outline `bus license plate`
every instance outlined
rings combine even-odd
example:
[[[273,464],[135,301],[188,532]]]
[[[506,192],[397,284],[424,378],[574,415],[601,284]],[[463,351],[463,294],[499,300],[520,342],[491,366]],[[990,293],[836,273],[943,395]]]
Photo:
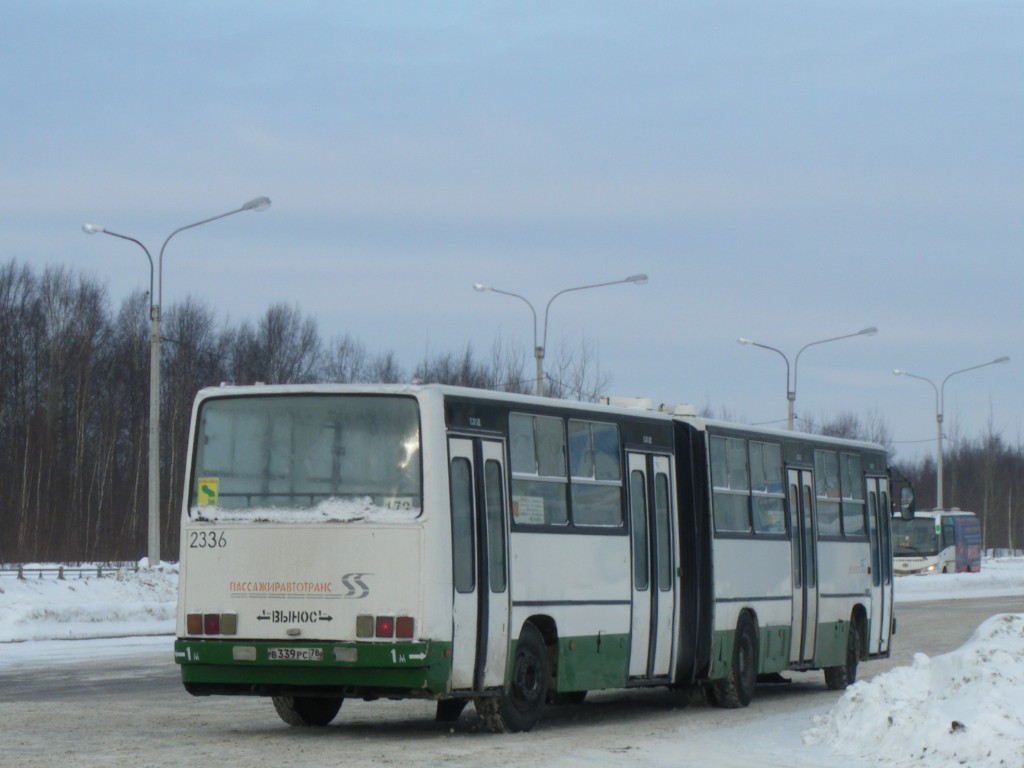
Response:
[[[323,650],[319,648],[273,647],[268,648],[268,659],[272,661],[316,661],[318,662],[323,660]]]

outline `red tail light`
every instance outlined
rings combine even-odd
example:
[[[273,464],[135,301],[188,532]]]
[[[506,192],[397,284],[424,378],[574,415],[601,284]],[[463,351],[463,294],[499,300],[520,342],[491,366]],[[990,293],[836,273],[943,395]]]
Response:
[[[220,614],[204,614],[203,621],[204,634],[209,635],[213,635],[220,634]]]
[[[391,639],[395,638],[405,640],[415,638],[415,621],[413,617],[407,616],[375,616],[367,614],[357,615],[356,626],[356,638],[361,639]]]

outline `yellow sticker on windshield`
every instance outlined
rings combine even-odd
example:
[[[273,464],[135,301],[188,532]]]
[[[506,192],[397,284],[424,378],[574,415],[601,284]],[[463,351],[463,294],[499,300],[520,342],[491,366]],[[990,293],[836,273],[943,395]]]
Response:
[[[198,506],[217,506],[219,499],[219,478],[200,478],[198,482],[198,489],[197,502]]]

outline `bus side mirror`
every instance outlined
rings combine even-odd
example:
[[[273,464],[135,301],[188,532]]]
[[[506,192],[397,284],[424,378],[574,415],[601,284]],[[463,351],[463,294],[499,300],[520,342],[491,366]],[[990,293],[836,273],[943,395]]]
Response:
[[[900,513],[902,520],[913,520],[915,510],[914,493],[911,487],[905,486],[901,488],[900,497]]]

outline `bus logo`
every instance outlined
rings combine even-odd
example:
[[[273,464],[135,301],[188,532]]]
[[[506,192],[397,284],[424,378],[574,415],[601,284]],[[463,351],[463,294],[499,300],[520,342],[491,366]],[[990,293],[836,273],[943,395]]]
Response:
[[[370,591],[369,587],[362,578],[370,574],[364,573],[350,573],[342,576],[342,583],[348,591],[340,597],[351,599],[361,599],[367,597]]]

